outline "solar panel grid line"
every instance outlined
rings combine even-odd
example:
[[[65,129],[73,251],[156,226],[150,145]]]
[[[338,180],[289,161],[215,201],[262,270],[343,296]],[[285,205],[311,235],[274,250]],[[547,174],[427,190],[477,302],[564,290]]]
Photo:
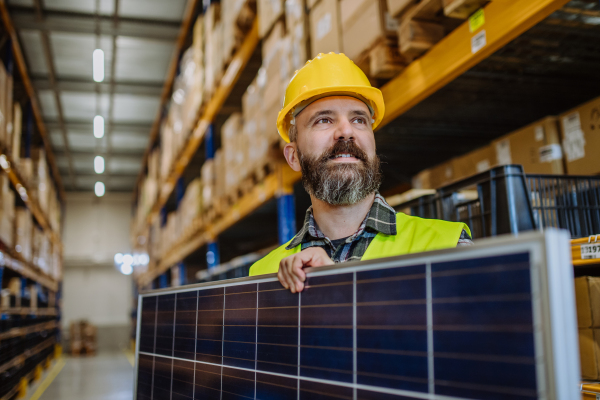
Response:
[[[158,310],[158,296],[155,301],[155,313],[154,332],[153,351],[152,351],[154,354],[156,347],[157,328]],[[151,400],[155,399],[154,398],[154,385],[155,371],[155,367],[156,357],[152,356],[152,377],[151,396]]]
[[[357,285],[356,272],[353,272],[353,351],[353,384],[357,385],[357,323],[357,308],[356,285]],[[357,389],[353,387],[353,400],[357,400]]]
[[[300,353],[301,343],[300,339],[301,331],[301,306],[302,294],[301,291],[298,295],[298,314],[297,325],[298,323],[297,332],[298,339],[297,342],[297,361],[298,359],[297,368],[297,376],[300,376],[300,361],[301,351]],[[300,400],[300,378],[297,381],[297,400]]]
[[[340,268],[308,269],[305,292],[294,296],[279,287],[276,278],[245,279],[209,285],[200,285],[177,292],[196,296],[194,361],[172,357],[170,362],[162,355],[160,345],[150,352],[138,351],[138,360],[152,360],[151,382],[153,399],[161,400],[163,392],[156,392],[154,378],[162,379],[161,371],[171,368],[171,387],[186,368],[194,370],[193,387],[200,389],[208,373],[215,373],[219,399],[240,398],[317,398],[338,398],[362,400],[380,398],[460,399],[474,398],[555,399],[553,379],[560,379],[555,368],[561,354],[553,354],[554,331],[548,332],[549,323],[557,324],[556,314],[564,324],[569,307],[550,307],[548,300],[558,289],[546,287],[553,268],[565,270],[569,260],[554,263],[545,252],[552,244],[536,248],[539,242],[523,235],[520,240],[498,241],[505,246],[498,250],[493,246],[474,246],[473,250],[432,253],[362,264],[350,263]],[[199,356],[200,337],[201,319],[200,298],[205,299],[211,290],[219,290],[221,295],[220,360],[211,364]],[[162,329],[160,311],[173,292],[142,294],[142,299],[154,297],[154,331]],[[561,346],[576,350],[576,336],[563,326]],[[139,328],[145,324],[138,320],[139,346],[151,339]],[[176,300],[172,324],[184,313]],[[554,278],[556,284],[564,288],[567,276],[563,270],[561,280]],[[137,372],[136,393],[144,376]],[[196,390],[192,397],[205,399]],[[574,394],[567,387],[563,392]],[[396,278],[411,275],[411,279]],[[170,342],[175,343],[175,332]]]
[[[259,308],[258,303],[258,296],[259,292],[257,289],[256,296],[256,301],[257,305],[256,310],[256,320],[255,335],[256,339],[255,346],[255,365],[254,370],[255,368],[254,391],[254,398],[256,398],[256,384],[257,374],[256,370],[259,368],[257,367],[258,361],[258,314]]]
[[[196,296],[195,320],[195,324],[194,343],[194,362],[196,355],[197,351],[198,329],[198,310],[199,296]],[[193,385],[192,395],[192,399],[195,399],[196,383],[196,363],[194,363]]]
[[[426,290],[427,324],[427,349],[428,371],[428,389],[431,394],[435,393],[435,383],[434,360],[433,347],[434,349],[433,336],[433,331],[432,290],[432,286],[431,263],[426,263]]]
[[[224,335],[225,315],[226,303],[225,305],[226,299],[226,288],[224,285],[223,290],[223,317],[222,322],[223,326],[222,331],[222,349],[221,360],[221,364],[220,371],[221,369],[220,386],[220,393],[219,395],[221,400],[222,400],[223,384],[223,365],[222,361],[224,357],[224,346],[225,342]]]
[[[173,308],[173,319],[172,340],[172,356],[174,356],[175,346],[175,333],[176,325],[177,303],[177,293],[175,293],[174,303]],[[171,366],[171,373],[170,394],[170,400],[173,400],[173,372],[174,368],[173,367],[174,363],[172,361]]]

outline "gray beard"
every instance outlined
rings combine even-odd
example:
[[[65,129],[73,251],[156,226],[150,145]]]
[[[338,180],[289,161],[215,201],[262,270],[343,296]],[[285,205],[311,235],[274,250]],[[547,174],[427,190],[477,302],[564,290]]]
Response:
[[[298,150],[299,158],[302,171],[302,180],[305,190],[312,196],[328,204],[344,206],[356,204],[379,189],[381,182],[380,160],[377,155],[368,160],[355,163],[336,163],[331,160],[320,157],[312,158],[304,155]]]

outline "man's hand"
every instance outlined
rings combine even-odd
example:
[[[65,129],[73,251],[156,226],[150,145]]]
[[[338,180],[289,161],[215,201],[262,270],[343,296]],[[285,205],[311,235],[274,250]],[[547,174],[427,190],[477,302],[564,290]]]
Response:
[[[325,251],[325,250],[319,247],[311,247],[292,255],[282,259],[280,263],[278,274],[278,278],[281,283],[286,289],[290,289],[292,293],[301,292],[304,287],[304,283],[306,276],[303,267],[317,267],[334,264]]]

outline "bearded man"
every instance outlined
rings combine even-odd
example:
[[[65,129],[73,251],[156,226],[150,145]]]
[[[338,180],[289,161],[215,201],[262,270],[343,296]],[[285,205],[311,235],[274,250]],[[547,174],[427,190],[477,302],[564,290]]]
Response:
[[[472,244],[468,227],[462,223],[412,217],[395,211],[378,192],[381,181],[380,162],[375,149],[374,128],[383,120],[384,104],[381,92],[372,86],[363,72],[343,54],[328,53],[318,55],[295,74],[287,87],[283,107],[279,114],[277,124],[280,135],[287,143],[284,149],[285,158],[293,170],[302,172],[302,182],[311,199],[312,206],[307,210],[303,227],[289,242],[274,250],[251,267],[250,276],[276,272],[281,284],[293,293],[302,291],[306,277],[303,267],[317,267],[341,262],[372,259]]]

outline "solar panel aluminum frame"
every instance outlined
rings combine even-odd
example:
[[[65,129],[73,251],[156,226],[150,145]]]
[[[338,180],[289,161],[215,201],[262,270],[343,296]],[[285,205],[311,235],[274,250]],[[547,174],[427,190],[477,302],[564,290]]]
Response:
[[[365,271],[423,264],[429,265],[428,275],[431,279],[431,265],[437,262],[458,261],[482,257],[508,255],[525,252],[529,253],[533,310],[532,309],[535,343],[535,356],[537,387],[537,398],[547,400],[574,399],[579,397],[580,370],[574,287],[569,234],[565,230],[549,229],[543,232],[529,232],[515,236],[509,235],[480,239],[472,246],[399,256],[365,262],[351,262],[324,267],[305,269],[309,278],[340,273]],[[256,277],[249,277],[143,292],[139,295],[134,378],[134,398],[137,398],[140,336],[143,298],[166,294],[181,293],[202,289],[234,286],[246,284],[278,281],[275,273]],[[356,383],[355,377],[353,384],[326,382],[354,388],[354,396],[356,400],[356,389],[373,390],[382,393],[399,394],[434,400],[448,400],[462,398],[431,393],[406,394],[392,389],[368,387]],[[356,366],[356,324],[354,330],[354,366]],[[428,288],[428,307],[431,307],[431,284]],[[319,381],[298,375],[297,380]],[[356,291],[354,291],[354,310],[356,310]],[[433,349],[428,342],[428,353]],[[432,322],[428,317],[428,330]]]

